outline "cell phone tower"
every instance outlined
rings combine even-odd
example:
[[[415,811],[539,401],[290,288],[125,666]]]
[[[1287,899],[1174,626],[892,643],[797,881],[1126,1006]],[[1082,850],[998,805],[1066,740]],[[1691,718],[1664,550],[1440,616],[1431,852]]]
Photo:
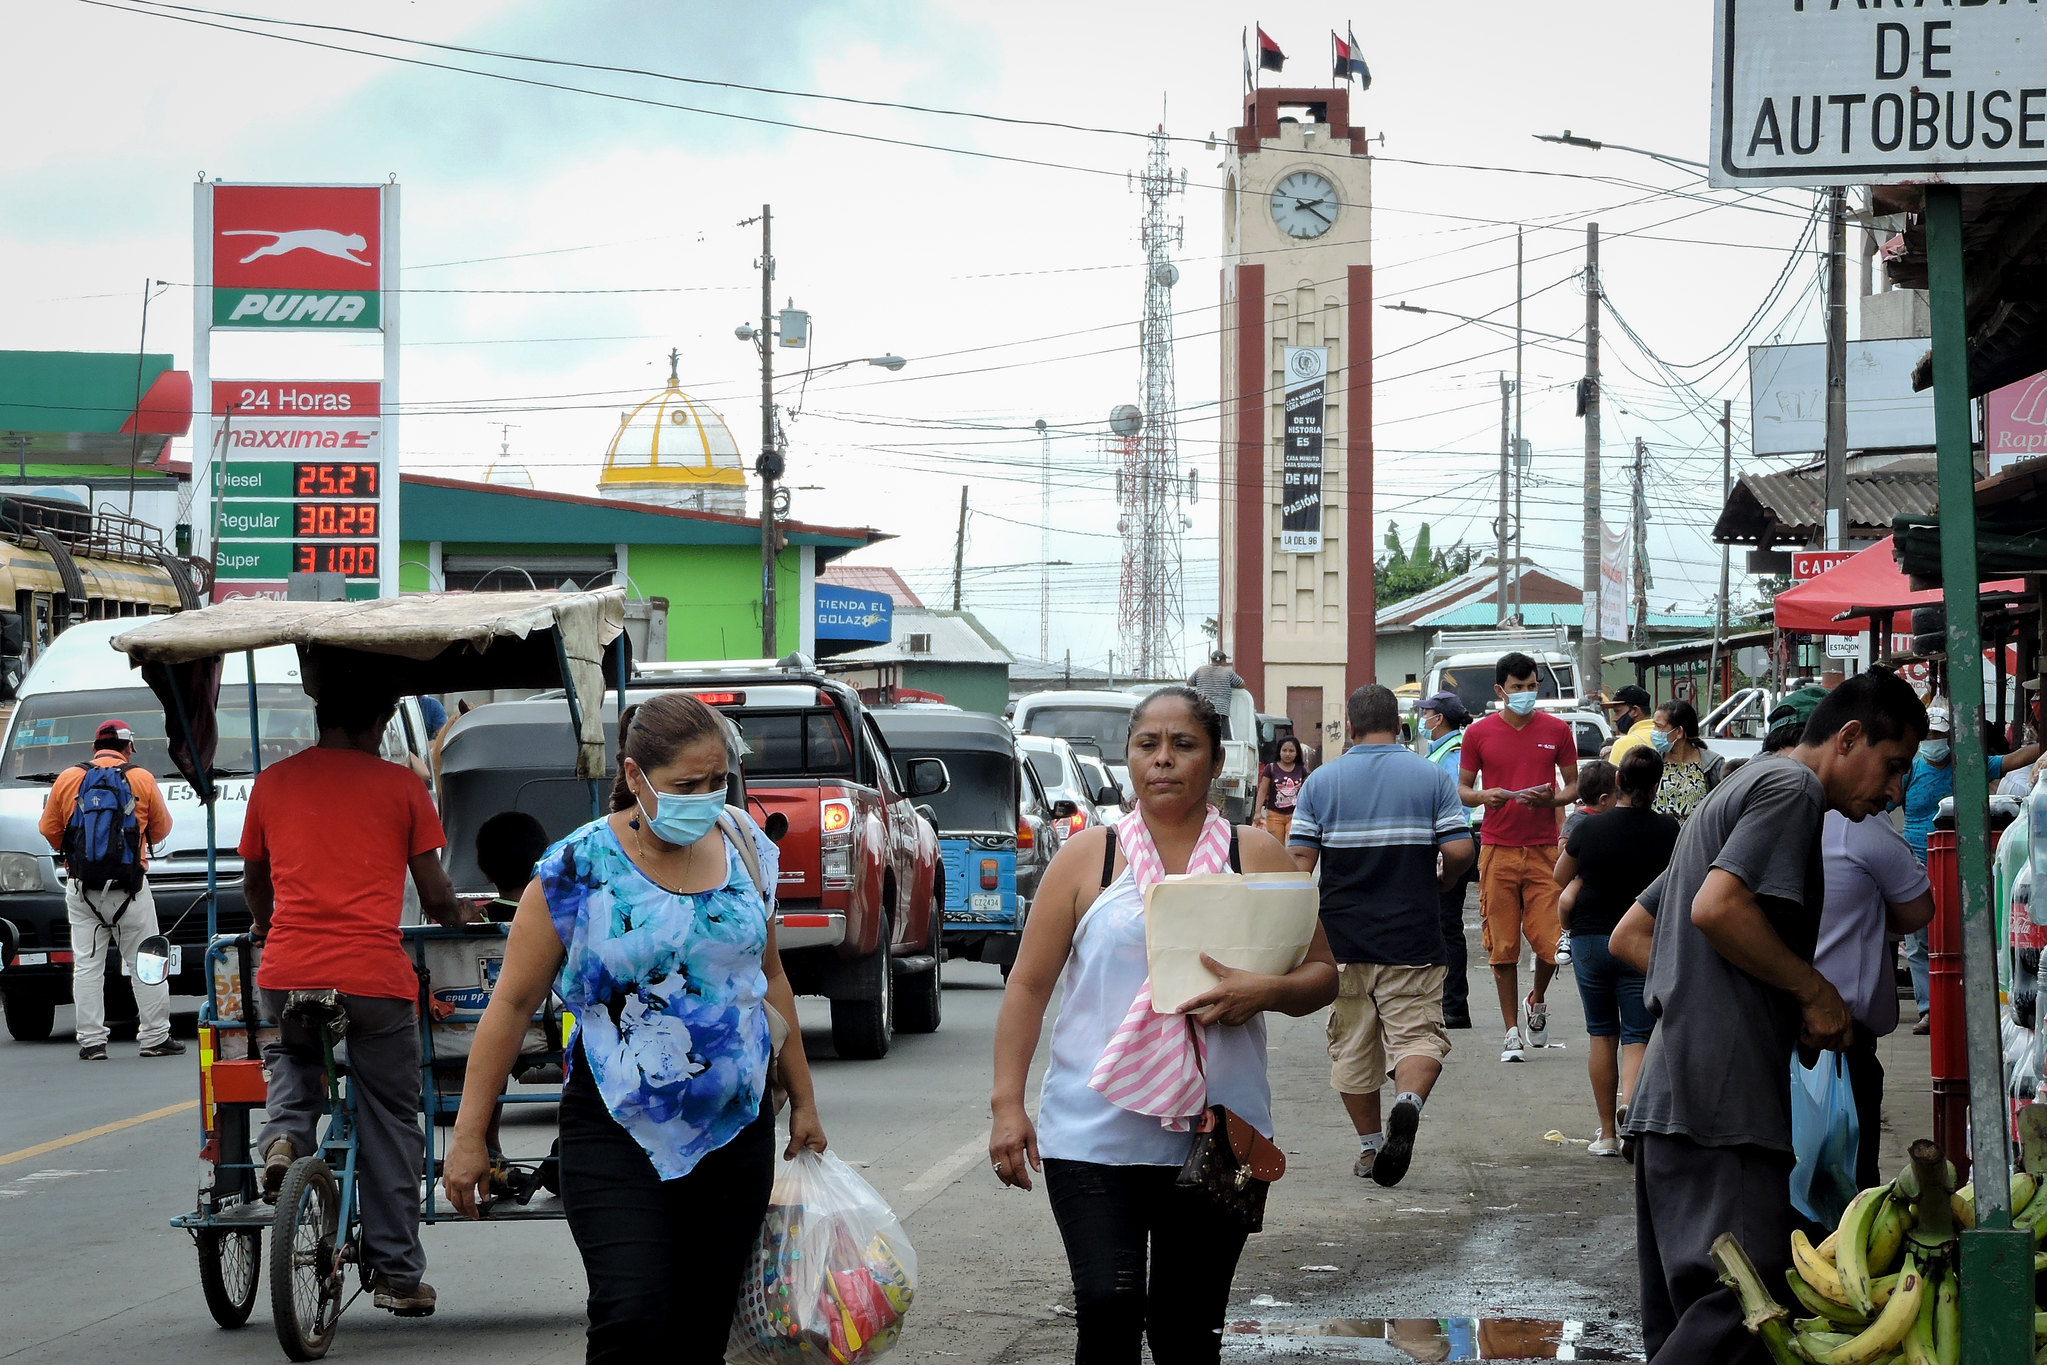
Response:
[[[1179,676],[1183,670],[1182,534],[1186,524],[1181,505],[1182,482],[1178,465],[1172,293],[1180,274],[1169,256],[1183,241],[1183,220],[1168,215],[1170,200],[1185,191],[1186,173],[1170,167],[1168,137],[1162,126],[1150,136],[1145,170],[1130,181],[1143,200],[1140,240],[1146,257],[1144,310],[1140,338],[1144,401],[1141,426],[1135,433],[1121,432],[1125,458],[1119,481],[1122,551],[1119,609],[1120,655],[1139,680]]]

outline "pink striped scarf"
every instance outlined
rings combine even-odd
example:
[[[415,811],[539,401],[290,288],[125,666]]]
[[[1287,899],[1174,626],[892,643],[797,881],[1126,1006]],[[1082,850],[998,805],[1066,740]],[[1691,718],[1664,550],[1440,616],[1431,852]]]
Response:
[[[1187,1131],[1206,1104],[1205,1031],[1186,1015],[1155,1012],[1148,976],[1090,1076],[1089,1086],[1117,1106],[1135,1113],[1156,1116],[1168,1131]],[[1139,894],[1166,875],[1152,837],[1140,811],[1133,811],[1116,825],[1116,834]],[[1211,807],[1186,869],[1189,874],[1227,871],[1231,825]]]

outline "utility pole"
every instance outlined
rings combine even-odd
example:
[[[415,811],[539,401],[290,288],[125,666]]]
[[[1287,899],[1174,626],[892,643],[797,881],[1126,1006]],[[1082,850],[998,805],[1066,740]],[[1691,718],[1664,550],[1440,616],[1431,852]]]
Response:
[[[1510,464],[1510,411],[1508,382],[1503,372],[1499,378],[1501,411],[1498,504],[1496,523],[1496,625],[1504,627],[1509,611],[1507,566],[1510,529],[1508,519]]]
[[[762,658],[778,658],[776,610],[777,529],[775,507],[776,484],[784,472],[784,460],[777,446],[773,384],[774,321],[772,303],[774,261],[771,252],[771,207],[764,204],[761,217],[762,247],[760,263],[762,294],[762,311],[758,340],[761,357],[761,452],[755,467],[761,480],[762,630]]]
[[[1599,619],[1601,524],[1598,324],[1600,316],[1600,289],[1598,269],[1599,230],[1596,222],[1587,226],[1586,301],[1586,373],[1583,381],[1582,402],[1585,430],[1583,493],[1583,625],[1581,630],[1580,697],[1595,698],[1603,693]]]
[[[1720,676],[1720,658],[1729,626],[1730,563],[1731,547],[1723,543],[1714,641],[1708,681],[1707,699],[1709,711],[1713,704],[1714,690]],[[1731,493],[1731,400],[1723,400],[1723,486],[1722,503],[1724,507]]]
[[[1516,323],[1513,441],[1514,470],[1513,547],[1513,615],[1520,622],[1523,611],[1522,575],[1523,541],[1522,498],[1528,460],[1522,417],[1523,373],[1523,231],[1517,224],[1516,300]]]
[[[1646,545],[1647,513],[1644,479],[1646,452],[1646,441],[1638,436],[1635,442],[1635,458],[1632,472],[1633,570],[1633,587],[1635,598],[1635,622],[1632,640],[1633,648],[1646,647],[1648,575],[1648,554]]]
[[[1845,377],[1847,334],[1846,286],[1845,189],[1837,185],[1828,191],[1829,233],[1827,265],[1827,287],[1824,547],[1833,550],[1846,549],[1845,485],[1846,481],[1846,406]]]
[[[1051,456],[1047,421],[1041,417],[1035,423],[1041,446],[1040,478],[1041,492],[1040,522],[1041,540],[1039,658],[1049,659],[1049,619],[1051,603],[1050,545],[1051,495]]]
[[[964,546],[968,513],[968,486],[962,485],[952,584],[952,610],[957,611],[962,610],[962,589]]]

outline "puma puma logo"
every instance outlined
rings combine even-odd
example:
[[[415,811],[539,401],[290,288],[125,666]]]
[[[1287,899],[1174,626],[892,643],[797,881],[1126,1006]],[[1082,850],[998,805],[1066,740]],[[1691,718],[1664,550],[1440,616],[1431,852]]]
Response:
[[[267,236],[273,240],[242,258],[240,264],[248,264],[265,257],[282,256],[302,249],[359,265],[369,266],[374,264],[353,254],[367,249],[366,239],[361,234],[344,234],[328,229],[306,229],[291,231],[251,230],[222,230],[221,236]]]

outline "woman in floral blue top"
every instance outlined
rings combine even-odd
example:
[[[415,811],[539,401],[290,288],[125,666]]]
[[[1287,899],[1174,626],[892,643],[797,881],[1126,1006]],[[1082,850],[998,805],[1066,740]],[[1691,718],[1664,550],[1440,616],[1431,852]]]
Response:
[[[730,759],[723,718],[687,693],[662,693],[627,714],[611,816],[580,828],[544,855],[513,919],[503,970],[471,1049],[465,1095],[443,1171],[448,1198],[470,1217],[488,1180],[487,1121],[532,1015],[553,988],[577,1021],[560,1111],[560,1193],[589,1280],[588,1362],[721,1359],[747,1259],[764,1220],[772,1183],[774,1115],[766,1101],[770,1043],[767,1009],[795,1021],[794,998],[777,955],[772,916],[734,839],[751,839],[766,887],[776,885],[776,850],[746,815],[724,805]],[[826,1146],[799,1033],[791,1029],[779,1059],[790,1098],[790,1137],[783,1156]]]

